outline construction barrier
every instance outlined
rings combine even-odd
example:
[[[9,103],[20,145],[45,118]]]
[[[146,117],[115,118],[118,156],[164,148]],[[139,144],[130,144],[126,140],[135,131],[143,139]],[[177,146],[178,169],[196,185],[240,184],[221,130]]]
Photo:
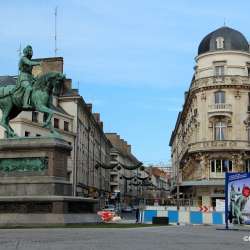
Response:
[[[152,222],[152,218],[155,217],[168,217],[169,219],[169,223],[172,223],[177,224],[175,223],[184,224],[206,224],[217,225],[224,224],[225,222],[225,216],[224,212],[218,212],[214,211],[212,212],[208,212],[196,211],[195,208],[192,212],[192,209],[188,210],[181,208],[178,212],[176,207],[169,207],[164,209],[157,207],[157,209],[152,209],[152,207],[149,209],[146,208],[143,212],[142,218],[142,222],[151,224]]]

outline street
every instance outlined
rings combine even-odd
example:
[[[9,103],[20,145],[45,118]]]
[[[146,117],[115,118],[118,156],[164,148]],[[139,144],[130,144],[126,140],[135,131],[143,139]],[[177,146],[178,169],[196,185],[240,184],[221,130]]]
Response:
[[[106,250],[113,250],[117,249],[122,250],[128,249],[139,250],[150,250],[155,249],[159,250],[163,249],[178,250],[210,250],[214,249],[219,250],[223,249],[230,250],[241,250],[249,249],[250,242],[243,241],[243,236],[250,236],[250,231],[232,231],[216,230],[216,227],[208,226],[164,226],[160,227],[136,228],[121,229],[98,228],[72,228],[50,229],[0,229],[0,250],[69,250],[95,250],[99,249]]]

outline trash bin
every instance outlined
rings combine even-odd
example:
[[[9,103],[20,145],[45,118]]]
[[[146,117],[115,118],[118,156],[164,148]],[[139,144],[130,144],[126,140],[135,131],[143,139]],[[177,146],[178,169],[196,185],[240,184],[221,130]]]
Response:
[[[153,217],[152,222],[153,224],[164,225],[168,225],[169,223],[169,218],[167,217]]]

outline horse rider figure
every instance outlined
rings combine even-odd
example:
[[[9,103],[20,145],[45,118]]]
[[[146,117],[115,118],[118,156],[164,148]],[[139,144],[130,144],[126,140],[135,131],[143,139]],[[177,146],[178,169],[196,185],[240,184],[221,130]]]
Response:
[[[33,55],[33,51],[31,46],[27,45],[23,50],[23,55],[20,60],[19,63],[19,74],[17,84],[17,89],[19,89],[20,87],[21,92],[17,91],[24,96],[22,97],[23,102],[22,104],[24,109],[28,109],[32,107],[30,104],[30,97],[32,89],[33,84],[36,80],[32,74],[32,70],[33,66],[40,65],[41,65],[41,62],[39,62],[31,60]]]

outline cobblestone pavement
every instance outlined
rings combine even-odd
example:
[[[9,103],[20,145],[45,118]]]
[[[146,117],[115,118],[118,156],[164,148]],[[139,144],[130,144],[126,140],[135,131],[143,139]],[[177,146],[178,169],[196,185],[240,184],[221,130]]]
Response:
[[[166,226],[162,227],[156,227],[124,229],[90,229],[86,228],[48,229],[0,229],[0,250],[76,250],[113,250],[117,249],[122,250],[153,250],[187,250],[212,250],[214,249],[219,250],[223,249],[228,250],[245,250],[250,248],[250,242],[244,242],[242,237],[250,235],[250,231],[228,231],[218,230],[214,227],[208,226]]]

